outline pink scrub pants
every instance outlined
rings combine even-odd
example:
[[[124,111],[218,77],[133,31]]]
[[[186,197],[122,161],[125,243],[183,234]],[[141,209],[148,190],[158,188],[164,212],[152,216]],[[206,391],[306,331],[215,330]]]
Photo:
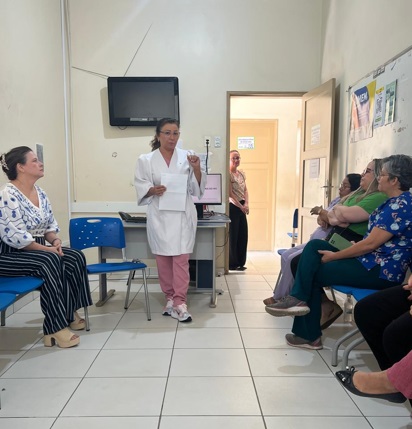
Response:
[[[412,351],[402,359],[387,370],[387,375],[389,380],[394,387],[399,391],[407,398],[412,398]]]
[[[169,256],[155,255],[158,271],[160,285],[162,290],[165,295],[167,300],[173,300],[175,306],[186,303],[187,293],[190,278],[189,273],[189,254],[181,254],[183,255]]]

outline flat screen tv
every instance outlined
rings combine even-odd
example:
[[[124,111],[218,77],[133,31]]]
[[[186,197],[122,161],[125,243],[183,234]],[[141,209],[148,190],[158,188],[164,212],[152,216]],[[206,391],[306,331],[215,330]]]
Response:
[[[171,118],[179,120],[179,98],[178,77],[108,77],[108,96],[110,125],[115,126],[155,126],[160,119],[165,118]]]
[[[205,177],[207,177],[204,194],[200,200],[197,196],[192,196],[193,201],[196,206],[198,217],[199,219],[203,218],[203,205],[222,205],[222,176],[219,172],[215,174],[209,174]]]

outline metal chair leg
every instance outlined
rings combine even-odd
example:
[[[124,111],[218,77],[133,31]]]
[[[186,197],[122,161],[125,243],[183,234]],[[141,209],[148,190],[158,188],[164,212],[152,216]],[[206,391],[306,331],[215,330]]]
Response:
[[[332,354],[331,365],[335,367],[336,366],[337,366],[338,357],[338,353],[340,345],[348,339],[350,338],[359,332],[359,328],[355,328],[355,329],[342,336],[336,340],[332,349]]]
[[[342,367],[343,371],[348,365],[348,361],[350,352],[359,345],[365,341],[366,340],[362,337],[360,337],[351,342],[345,349],[342,359]]]
[[[84,307],[84,313],[86,325],[86,331],[90,331],[90,325],[88,312],[88,308],[86,307]]]
[[[129,274],[127,282],[127,291],[125,300],[124,309],[126,309],[127,310],[129,306],[129,300],[131,284],[132,280],[134,277],[134,275],[135,271],[130,271]]]
[[[146,270],[144,269],[142,270],[143,278],[143,284],[145,293],[145,297],[147,314],[147,320],[150,321],[151,319],[151,315],[149,299],[148,288],[147,283]]]

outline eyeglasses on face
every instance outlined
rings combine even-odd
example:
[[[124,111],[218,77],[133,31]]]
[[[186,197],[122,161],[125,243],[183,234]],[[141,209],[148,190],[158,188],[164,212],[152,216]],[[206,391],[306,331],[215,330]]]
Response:
[[[241,159],[240,156],[235,156],[237,157],[232,157],[231,160],[236,161]]]
[[[346,189],[350,188],[349,189],[351,188],[350,184],[346,184],[342,182],[339,187],[341,189]]]
[[[181,134],[180,133],[179,131],[170,132],[172,131],[161,131],[159,132],[163,134],[167,137],[174,136],[172,137],[177,137]]]
[[[366,168],[362,173],[362,175],[364,175],[372,172],[373,170],[369,168]]]

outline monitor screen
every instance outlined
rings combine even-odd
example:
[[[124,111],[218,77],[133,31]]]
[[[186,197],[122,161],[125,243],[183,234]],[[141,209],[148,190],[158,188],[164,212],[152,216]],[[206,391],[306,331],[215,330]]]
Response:
[[[204,193],[202,198],[200,199],[194,196],[192,198],[195,204],[214,205],[222,205],[222,174],[208,174]]]
[[[160,119],[165,118],[171,118],[179,120],[179,102],[178,77],[108,77],[108,90],[109,112],[110,125],[115,126],[155,126]]]

